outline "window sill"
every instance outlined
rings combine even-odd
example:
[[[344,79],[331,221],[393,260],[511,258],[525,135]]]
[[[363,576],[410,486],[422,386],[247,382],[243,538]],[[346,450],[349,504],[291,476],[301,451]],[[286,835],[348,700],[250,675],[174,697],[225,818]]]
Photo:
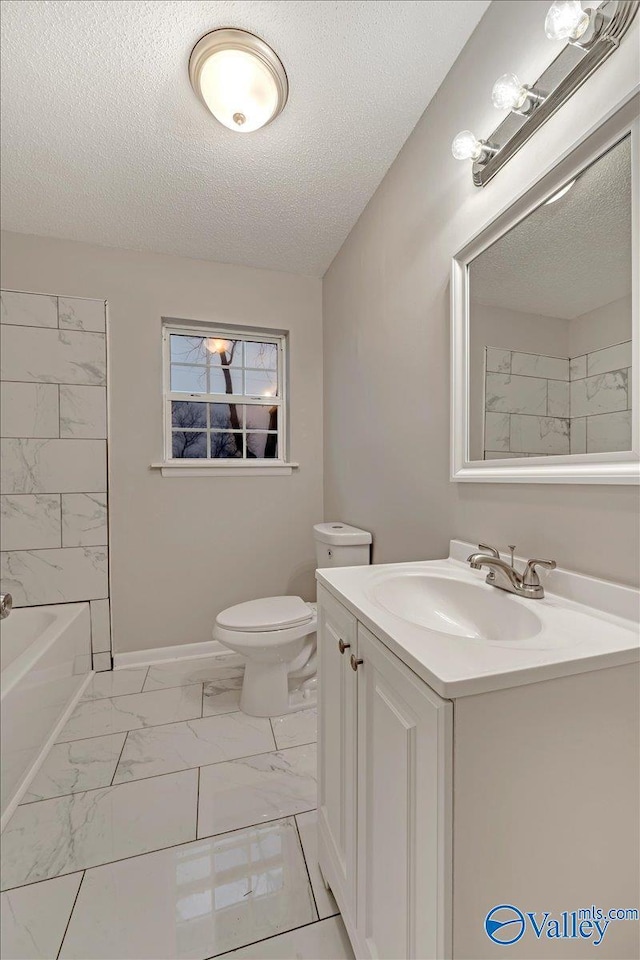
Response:
[[[154,470],[160,470],[162,476],[171,478],[188,477],[194,478],[205,477],[224,477],[259,476],[264,477],[289,475],[299,467],[299,463],[277,461],[270,463],[263,461],[258,463],[246,462],[241,463],[228,461],[215,463],[183,460],[185,461],[167,461],[150,464],[150,468]]]

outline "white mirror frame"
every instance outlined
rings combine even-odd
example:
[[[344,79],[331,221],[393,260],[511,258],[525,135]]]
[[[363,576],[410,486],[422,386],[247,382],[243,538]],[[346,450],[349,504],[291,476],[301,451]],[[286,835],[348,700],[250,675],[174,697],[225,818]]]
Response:
[[[539,179],[470,240],[453,258],[451,281],[451,334],[452,360],[451,425],[451,481],[462,482],[640,484],[640,317],[640,248],[639,244],[640,200],[640,96],[637,88],[559,159]],[[469,358],[470,354],[469,301],[469,265],[477,256],[494,243],[580,172],[630,132],[632,140],[632,354],[632,450],[599,454],[563,455],[495,460],[469,460]]]

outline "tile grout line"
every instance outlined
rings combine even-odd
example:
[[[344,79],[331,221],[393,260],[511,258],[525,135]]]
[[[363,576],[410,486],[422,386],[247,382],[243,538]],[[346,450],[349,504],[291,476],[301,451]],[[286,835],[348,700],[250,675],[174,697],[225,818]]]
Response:
[[[268,937],[264,938],[234,947],[229,950],[222,953],[212,955],[204,960],[216,960],[227,955],[233,956],[236,952],[276,938],[296,931],[304,929],[337,917],[341,918],[341,914],[337,913],[325,918],[312,921],[308,923],[298,925],[279,932]]]
[[[200,789],[201,769],[198,765],[197,772],[197,783],[196,806],[195,833],[195,839],[198,840],[199,815],[200,797]]]
[[[132,779],[90,788],[83,790],[30,801],[19,804],[16,810],[22,807],[31,806],[38,803],[43,803],[53,800],[58,800],[67,797],[74,797],[84,793],[108,789],[112,786],[116,787],[188,772],[192,770],[215,766],[225,763],[231,763],[242,762],[260,757],[278,754],[303,747],[315,745],[318,741],[311,741],[308,743],[295,745],[274,750],[268,750],[258,753],[215,761],[181,769],[162,772]],[[126,734],[134,733],[141,729],[153,729],[151,728],[137,728],[131,731],[126,731]],[[68,741],[65,743],[74,743],[78,741]],[[193,721],[176,721],[187,723]],[[108,734],[102,736],[109,736],[118,734]],[[84,738],[88,740],[97,738]]]
[[[149,855],[184,846],[203,840],[212,839],[230,834],[292,819],[298,814],[291,814],[264,821],[209,834],[189,840],[171,844],[113,860],[101,862],[84,867],[77,867],[66,872],[42,878],[2,889],[1,893],[7,893],[60,877],[88,871]],[[318,806],[299,811],[299,814],[313,812]]]
[[[56,960],[60,960],[59,959],[72,917],[86,873],[86,869],[83,869],[81,878],[78,887],[64,931],[56,956]]]
[[[301,851],[307,875],[313,901],[318,920],[320,919],[318,906],[307,860],[297,818],[298,814],[293,817]]]
[[[109,786],[115,786],[114,782],[115,778],[126,744],[128,737],[130,731],[126,731],[121,750],[120,750],[112,776]]]

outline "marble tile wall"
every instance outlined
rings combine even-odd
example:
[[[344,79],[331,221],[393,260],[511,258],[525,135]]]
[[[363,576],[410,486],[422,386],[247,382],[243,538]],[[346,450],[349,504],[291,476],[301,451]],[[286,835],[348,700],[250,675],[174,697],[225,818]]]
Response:
[[[3,291],[0,296],[0,339],[2,348],[0,374],[0,462],[0,572],[3,592],[11,592],[15,607],[90,600],[94,668],[111,669],[111,638],[108,571],[106,316],[104,301]]]
[[[575,358],[558,358],[488,347],[486,351],[485,395],[485,459],[506,459],[527,456],[593,453],[631,449],[631,342],[627,341]]]

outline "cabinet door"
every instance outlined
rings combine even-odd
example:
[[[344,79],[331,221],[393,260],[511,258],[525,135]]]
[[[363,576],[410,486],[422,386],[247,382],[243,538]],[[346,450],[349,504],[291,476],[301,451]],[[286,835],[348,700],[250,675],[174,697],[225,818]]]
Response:
[[[318,656],[319,678],[318,771],[319,784],[318,811],[319,863],[326,881],[330,884],[348,927],[354,927],[356,911],[356,780],[357,770],[356,747],[356,707],[357,677],[350,665],[350,655],[357,650],[357,626],[355,618],[321,587],[318,596]],[[339,652],[342,641],[344,653]]]
[[[358,946],[363,955],[372,958],[445,958],[450,956],[450,899],[451,759],[452,703],[439,697],[364,627],[358,625],[358,657],[363,661],[358,668],[358,899],[357,910]]]

